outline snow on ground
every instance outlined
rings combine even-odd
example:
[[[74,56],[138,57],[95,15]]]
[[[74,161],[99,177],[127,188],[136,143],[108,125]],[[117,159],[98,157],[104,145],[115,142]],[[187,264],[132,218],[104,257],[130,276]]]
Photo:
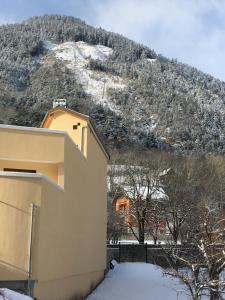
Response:
[[[117,242],[120,242],[122,244],[139,244],[139,242],[135,239],[122,239]],[[168,245],[169,241],[170,242],[172,241],[168,239],[169,240],[164,239],[166,240],[159,240],[157,241],[157,245],[155,246],[162,245]],[[145,240],[145,244],[152,245],[154,245],[154,241],[152,240]],[[176,243],[179,245],[182,243],[179,241]],[[116,244],[111,244],[114,245]],[[119,244],[118,245],[119,247]]]
[[[50,41],[43,41],[43,45],[46,50],[52,51],[57,45],[58,44],[55,44]]]
[[[32,300],[32,298],[28,296],[18,293],[6,288],[0,288],[0,300]]]
[[[125,239],[121,240],[118,241],[122,244],[139,244],[139,242],[135,239],[131,240]],[[154,245],[154,241],[152,240],[145,240],[145,244]],[[169,242],[165,240],[159,240],[158,242],[161,244],[166,244]]]
[[[96,103],[102,104],[119,114],[120,112],[118,108],[114,103],[110,102],[107,96],[107,89],[115,89],[120,90],[124,89],[126,85],[124,81],[121,77],[113,75],[103,72],[89,69],[87,65],[90,59],[103,61],[107,60],[108,56],[114,52],[111,48],[101,45],[91,45],[87,43],[81,41],[77,42],[66,42],[58,45],[54,44],[49,41],[45,41],[43,46],[58,59],[64,61],[67,67],[72,70],[76,77],[78,81],[83,87],[86,93],[89,94]]]
[[[114,269],[109,271],[104,280],[85,300],[157,300],[176,300],[174,299],[185,300],[190,299],[186,292],[185,287],[178,280],[164,275],[162,269],[153,265],[144,263],[122,263],[116,265]]]

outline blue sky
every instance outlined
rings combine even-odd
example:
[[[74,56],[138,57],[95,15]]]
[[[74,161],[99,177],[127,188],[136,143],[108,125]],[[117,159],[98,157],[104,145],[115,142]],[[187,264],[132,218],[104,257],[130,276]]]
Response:
[[[53,14],[59,14],[70,15],[81,18],[91,25],[100,26],[108,30],[120,33],[138,42],[145,44],[157,52],[171,58],[177,58],[178,60],[196,67],[205,72],[225,81],[225,0],[0,0],[0,24],[16,22],[22,21],[34,15]]]

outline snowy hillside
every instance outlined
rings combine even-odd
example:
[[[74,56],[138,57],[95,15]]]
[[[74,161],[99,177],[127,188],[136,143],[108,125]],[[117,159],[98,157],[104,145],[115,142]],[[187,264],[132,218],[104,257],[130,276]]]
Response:
[[[44,44],[45,48],[50,52],[50,56],[52,55],[58,59],[64,61],[67,67],[73,71],[77,80],[82,86],[86,93],[90,95],[95,103],[102,104],[106,106],[115,112],[119,114],[121,110],[115,104],[110,101],[107,95],[107,91],[109,88],[112,89],[121,90],[125,88],[126,84],[122,78],[118,76],[112,75],[108,73],[94,70],[91,70],[88,66],[90,59],[94,60],[105,61],[114,52],[111,48],[101,45],[91,45],[87,43],[81,41],[77,42],[66,42],[58,45],[54,44],[49,41],[45,41]],[[45,62],[46,61],[49,57],[45,58]]]
[[[95,28],[76,18],[56,15],[46,16],[32,18],[23,23],[0,26],[0,123],[28,126],[39,126],[47,110],[51,108],[54,99],[67,99],[68,108],[90,115],[108,147],[132,149],[137,146],[140,150],[154,148],[180,152],[199,152],[225,154],[225,82],[220,81],[189,66],[156,54],[155,51],[115,33],[109,32],[101,28]]]

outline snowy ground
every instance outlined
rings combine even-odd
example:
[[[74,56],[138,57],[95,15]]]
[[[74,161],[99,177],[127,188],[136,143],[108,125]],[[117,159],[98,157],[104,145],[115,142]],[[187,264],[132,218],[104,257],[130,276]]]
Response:
[[[1,288],[0,291],[0,300],[32,300],[32,298],[13,291],[6,288]]]
[[[109,272],[104,280],[91,295],[86,298],[86,300],[176,300],[174,299],[185,300],[190,299],[185,290],[185,286],[183,285],[177,280],[164,275],[161,268],[155,266],[150,264],[140,263],[122,263],[116,265],[114,269]]]
[[[118,241],[122,244],[139,244],[139,243],[136,239],[134,240],[129,240],[125,239],[127,240],[123,239],[125,240],[120,240]],[[154,241],[152,240],[145,240],[145,244],[146,243],[150,245],[154,245]],[[162,245],[167,244],[167,241],[163,240],[159,240],[161,241],[158,241],[157,245],[159,245],[159,243]]]
[[[136,240],[132,239],[133,240],[127,239],[121,239],[123,240],[119,240],[118,243],[120,242],[122,244],[139,244],[137,240],[135,239]],[[164,245],[168,245],[168,242],[170,241],[166,240],[159,240],[158,242],[157,240],[157,245],[155,246]],[[152,240],[145,240],[145,244],[154,245],[154,241]],[[180,245],[181,243],[179,240],[177,244]],[[113,243],[112,245],[114,245]],[[118,245],[119,247],[119,244]]]

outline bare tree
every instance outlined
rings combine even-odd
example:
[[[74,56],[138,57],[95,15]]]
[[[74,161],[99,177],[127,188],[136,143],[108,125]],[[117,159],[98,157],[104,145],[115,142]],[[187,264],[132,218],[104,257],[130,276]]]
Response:
[[[165,273],[180,278],[187,287],[193,300],[201,299],[202,294],[206,294],[210,295],[210,300],[219,300],[222,292],[225,287],[225,281],[222,276],[222,272],[225,266],[225,253],[224,249],[225,245],[224,242],[225,234],[224,227],[225,219],[219,214],[215,210],[211,210],[208,205],[204,207],[201,207],[201,214],[198,215],[198,226],[192,229],[192,235],[189,240],[189,248],[180,249],[176,251],[172,251],[172,257],[178,265],[174,263],[171,264],[171,269]]]
[[[147,231],[152,238],[154,242],[155,246],[156,245],[161,234],[163,232],[164,235],[165,233],[166,226],[165,221],[165,201],[161,201],[154,199],[151,202],[150,207],[149,216],[146,221],[147,225]]]
[[[173,243],[176,244],[182,239],[182,230],[190,210],[191,202],[192,175],[191,176],[190,168],[185,157],[180,157],[172,156],[168,162],[168,172],[163,176],[161,176],[161,180],[164,185],[164,189],[168,197],[168,200],[166,204],[165,215],[166,222],[168,230],[172,239]]]
[[[107,230],[107,242],[108,244],[112,243],[113,244],[117,244],[120,239],[125,233],[126,232],[124,222],[123,216],[118,212],[112,209],[113,210],[108,211]]]
[[[138,157],[132,154],[127,158],[127,164],[118,166],[111,167],[111,173],[115,175],[110,177],[112,187],[114,195],[123,195],[129,199],[129,209],[124,210],[124,219],[126,224],[134,236],[140,244],[144,243],[147,232],[151,232],[156,242],[158,238],[158,228],[153,220],[153,215],[159,212],[156,208],[157,207],[154,203],[161,200],[166,196],[162,188],[159,178],[164,169],[162,157],[159,155],[146,156]],[[146,230],[152,227],[150,226],[156,226],[154,230]]]
[[[185,222],[188,235],[187,240],[189,247],[180,249],[176,251],[172,250],[172,259],[181,266],[179,268],[177,264],[171,264],[171,269],[168,273],[173,276],[178,277],[185,283],[191,295],[194,300],[200,299],[203,294],[207,293],[211,300],[216,300],[221,299],[221,294],[225,287],[225,281],[222,274],[225,266],[225,219],[224,210],[221,206],[221,199],[225,203],[224,190],[225,178],[224,159],[222,162],[216,158],[207,157],[207,160],[202,160],[203,164],[199,161],[198,167],[194,171],[195,184],[193,183],[192,189],[193,191],[192,195],[195,200],[191,202],[189,218]]]
[[[168,197],[168,201],[166,203],[165,214],[168,231],[169,231],[174,244],[186,242],[188,238],[188,232],[190,219],[192,215],[193,209],[195,209],[196,204],[199,200],[199,198],[204,196],[209,190],[213,191],[215,188],[215,183],[217,180],[217,174],[215,165],[210,159],[203,155],[199,155],[181,156],[171,155],[167,161],[167,172],[160,179],[163,184],[163,187]]]

